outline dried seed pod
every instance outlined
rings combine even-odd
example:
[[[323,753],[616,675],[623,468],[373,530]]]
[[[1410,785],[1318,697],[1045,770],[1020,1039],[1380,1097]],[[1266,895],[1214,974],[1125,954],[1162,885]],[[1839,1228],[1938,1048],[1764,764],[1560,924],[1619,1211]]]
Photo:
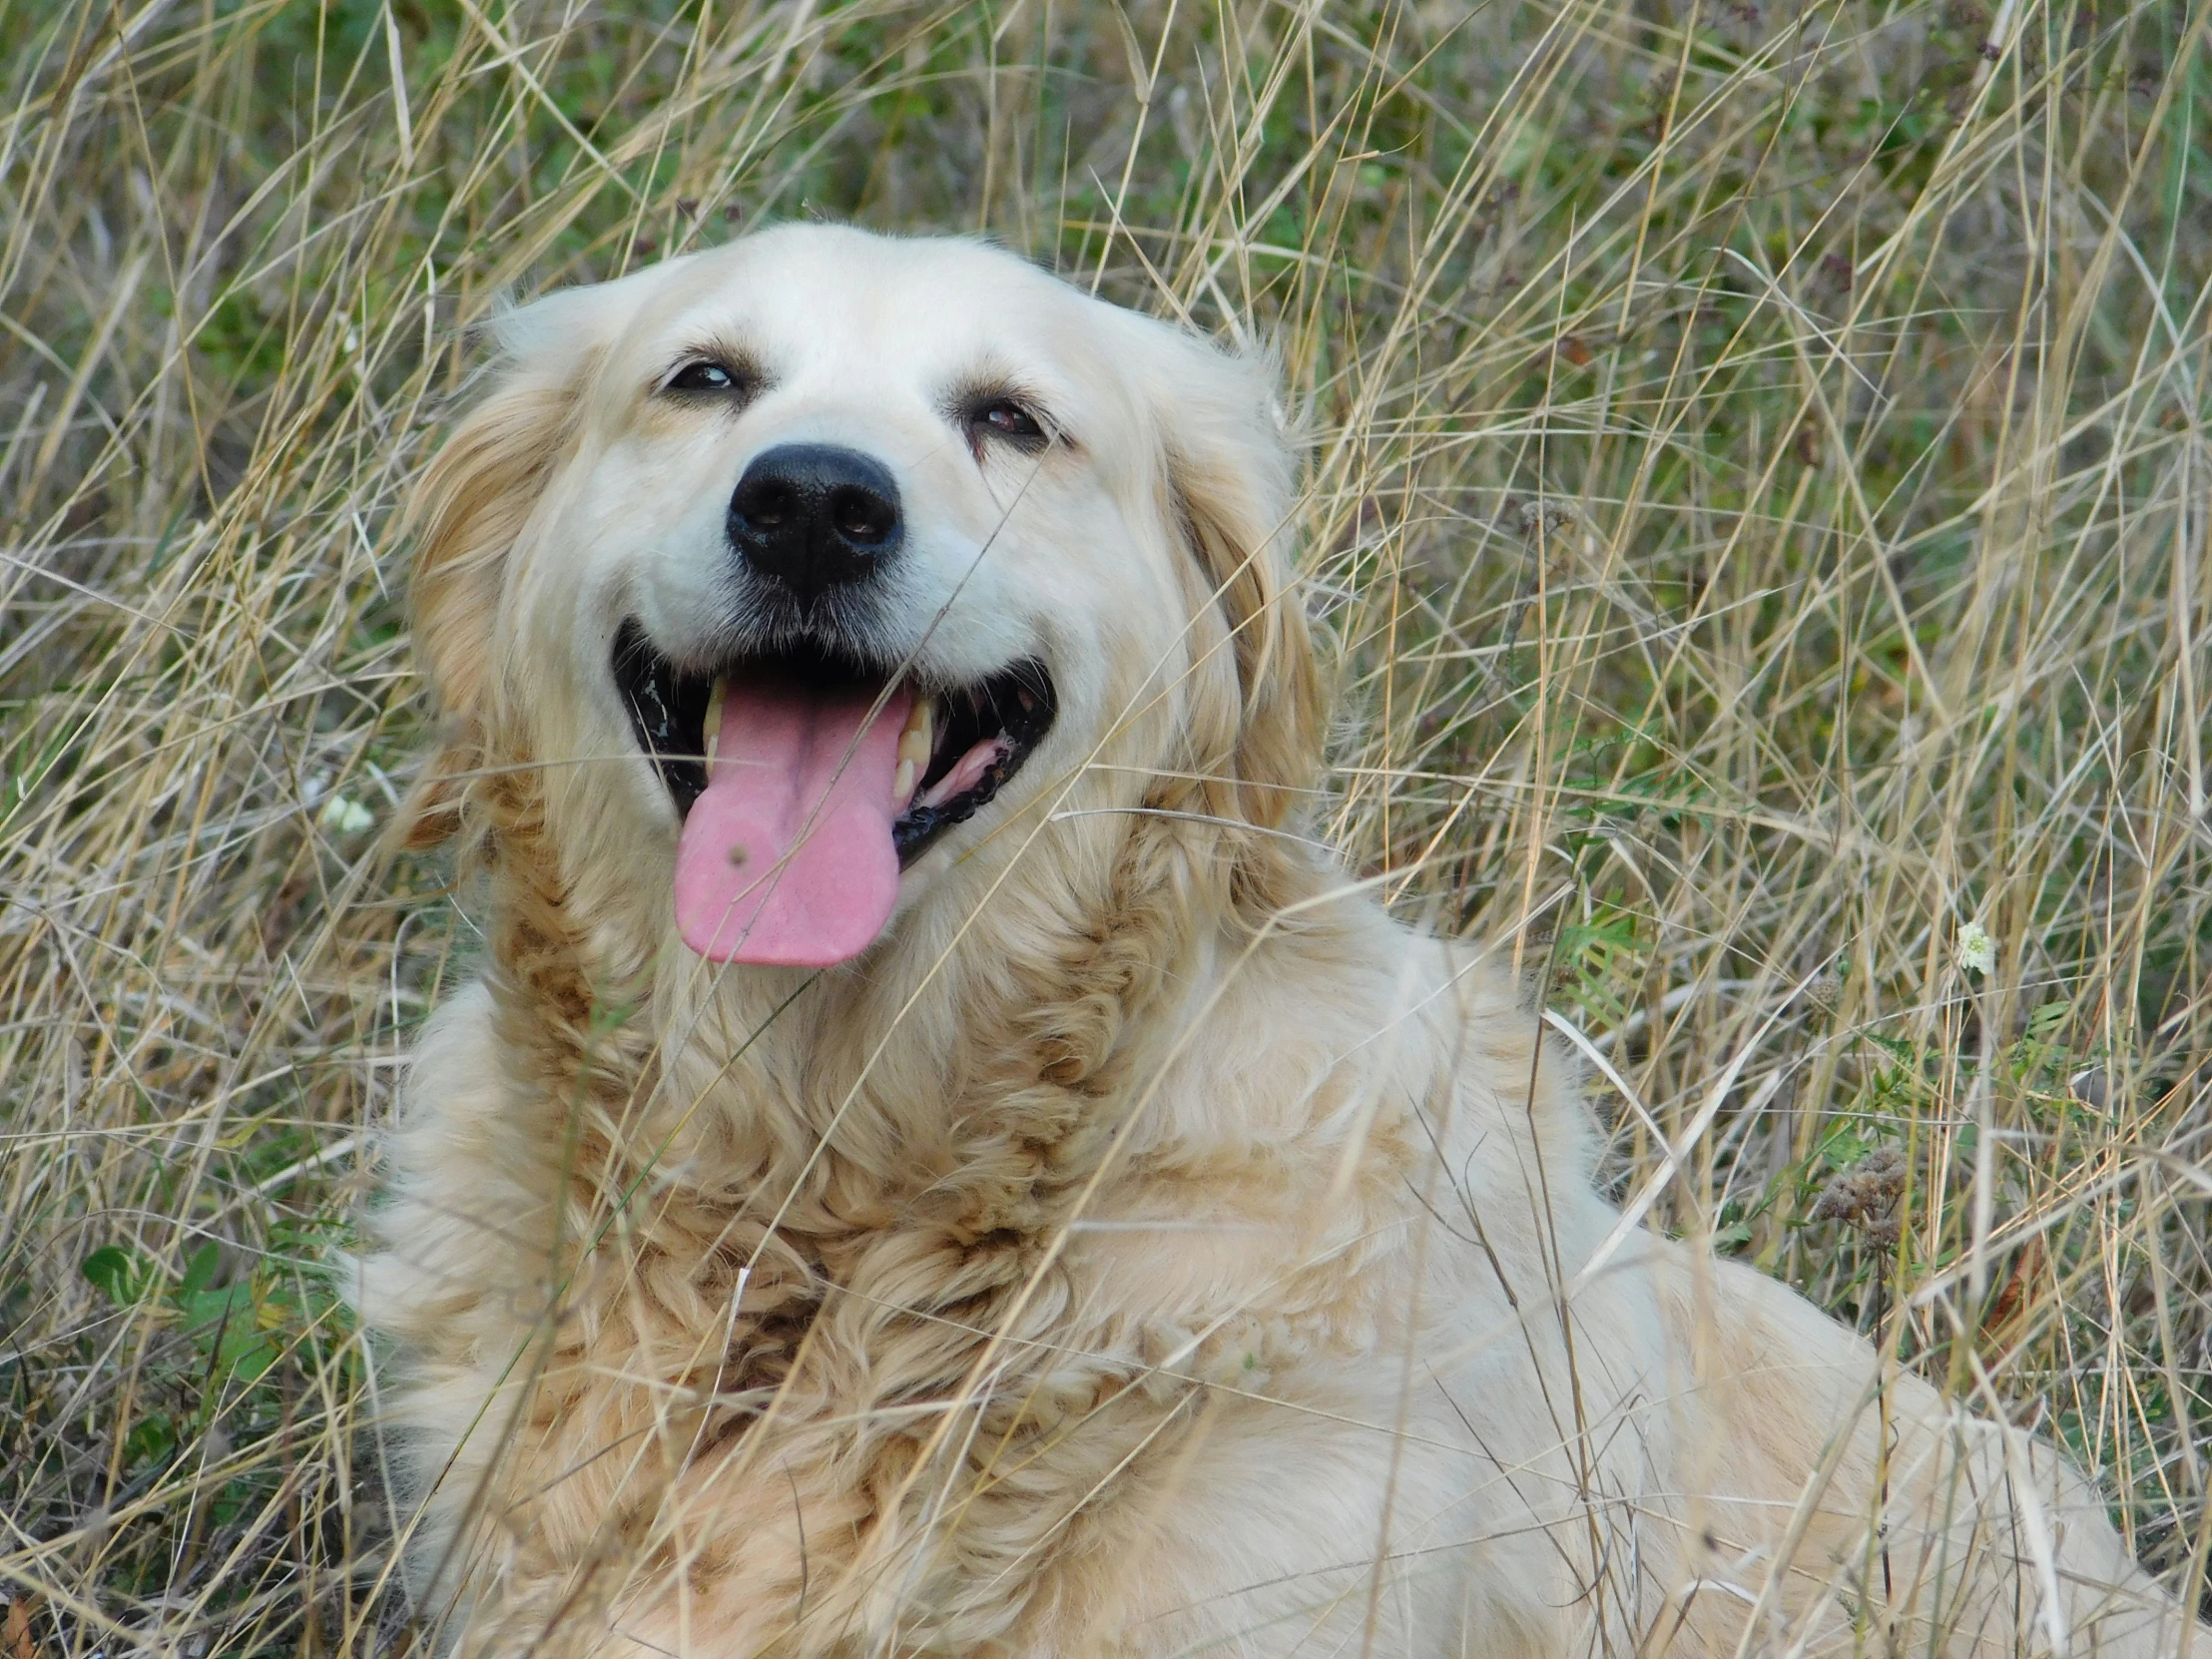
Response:
[[[1814,1221],[1841,1221],[1859,1231],[1870,1243],[1893,1248],[1902,1236],[1902,1218],[1897,1214],[1907,1185],[1908,1167],[1904,1154],[1895,1147],[1877,1148],[1854,1166],[1831,1177],[1807,1219]]]

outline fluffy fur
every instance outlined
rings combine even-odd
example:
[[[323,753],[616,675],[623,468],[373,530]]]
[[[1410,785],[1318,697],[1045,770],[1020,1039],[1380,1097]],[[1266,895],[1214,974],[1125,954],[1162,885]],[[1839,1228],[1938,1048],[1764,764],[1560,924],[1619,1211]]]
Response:
[[[508,314],[492,385],[432,467],[416,502],[418,646],[449,723],[418,800],[422,837],[458,834],[482,872],[488,943],[480,980],[440,1009],[416,1050],[360,1309],[386,1344],[384,1411],[411,1495],[410,1578],[422,1615],[467,1655],[1450,1655],[2174,1653],[2185,1622],[2131,1562],[2091,1487],[2036,1439],[1958,1410],[1779,1284],[1628,1227],[1591,1190],[1592,1131],[1529,1013],[1483,953],[1401,927],[1304,837],[1298,805],[1318,774],[1323,701],[1284,542],[1293,482],[1264,367],[1082,294],[990,249],[812,227],[778,230]],[[1061,689],[1060,721],[1011,789],[907,871],[890,929],[857,961],[820,974],[708,964],[681,946],[669,910],[677,813],[626,726],[606,665],[618,619],[710,634],[730,609],[720,514],[749,455],[794,435],[865,446],[895,470],[915,528],[897,599],[919,667],[949,677],[1039,653]],[[1021,387],[1060,435],[1037,456],[963,442],[945,399],[981,382]],[[656,395],[668,364],[709,345],[760,365],[765,389],[741,407],[701,413]]]

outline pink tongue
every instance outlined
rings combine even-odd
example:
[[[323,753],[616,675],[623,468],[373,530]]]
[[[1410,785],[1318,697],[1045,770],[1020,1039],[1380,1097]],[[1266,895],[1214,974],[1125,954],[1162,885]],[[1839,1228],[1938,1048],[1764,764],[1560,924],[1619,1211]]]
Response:
[[[708,787],[692,806],[681,833],[674,882],[675,912],[685,943],[710,960],[811,967],[829,966],[858,954],[881,933],[896,899],[900,871],[891,832],[898,740],[912,700],[903,687],[892,691],[871,723],[867,718],[878,693],[860,688],[825,694],[793,684],[729,685]]]

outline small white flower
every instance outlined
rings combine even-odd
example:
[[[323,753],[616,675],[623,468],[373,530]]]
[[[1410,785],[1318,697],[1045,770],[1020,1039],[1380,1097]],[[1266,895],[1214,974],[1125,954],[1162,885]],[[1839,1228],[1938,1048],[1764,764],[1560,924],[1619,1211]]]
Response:
[[[1994,942],[1987,930],[1978,922],[1967,922],[1959,929],[1957,945],[1957,958],[1961,968],[1985,974],[1994,968],[1996,956]]]
[[[339,833],[354,833],[367,830],[373,823],[373,816],[367,808],[342,795],[332,795],[322,809],[319,819],[325,828]]]
[[[342,349],[344,354],[350,356],[358,350],[360,342],[360,338],[357,328],[348,325],[342,340]]]

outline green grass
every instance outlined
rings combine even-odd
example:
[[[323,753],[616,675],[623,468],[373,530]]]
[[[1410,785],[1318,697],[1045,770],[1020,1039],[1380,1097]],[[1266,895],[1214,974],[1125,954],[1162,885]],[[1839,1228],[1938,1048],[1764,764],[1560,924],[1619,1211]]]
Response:
[[[1536,914],[1521,960],[1616,1081],[1592,1080],[1624,1185],[1680,1142],[1688,1168],[1654,1218],[1761,1262],[1955,1387],[2045,1421],[2114,1482],[2116,1516],[2151,1566],[2203,1582],[2212,1406],[2212,6],[2175,0],[1914,4],[1534,0],[1528,5],[792,4],[0,0],[0,1656],[406,1652],[364,1356],[326,1277],[375,1180],[370,1148],[410,1033],[478,946],[437,866],[377,863],[374,840],[422,741],[394,510],[469,386],[469,330],[497,301],[798,216],[988,233],[1114,297],[1277,352],[1311,440],[1303,545],[1349,705],[1322,823],[1406,916],[1488,933]],[[1905,1160],[1899,1243],[1808,1217],[1832,1176],[1885,1147]]]

